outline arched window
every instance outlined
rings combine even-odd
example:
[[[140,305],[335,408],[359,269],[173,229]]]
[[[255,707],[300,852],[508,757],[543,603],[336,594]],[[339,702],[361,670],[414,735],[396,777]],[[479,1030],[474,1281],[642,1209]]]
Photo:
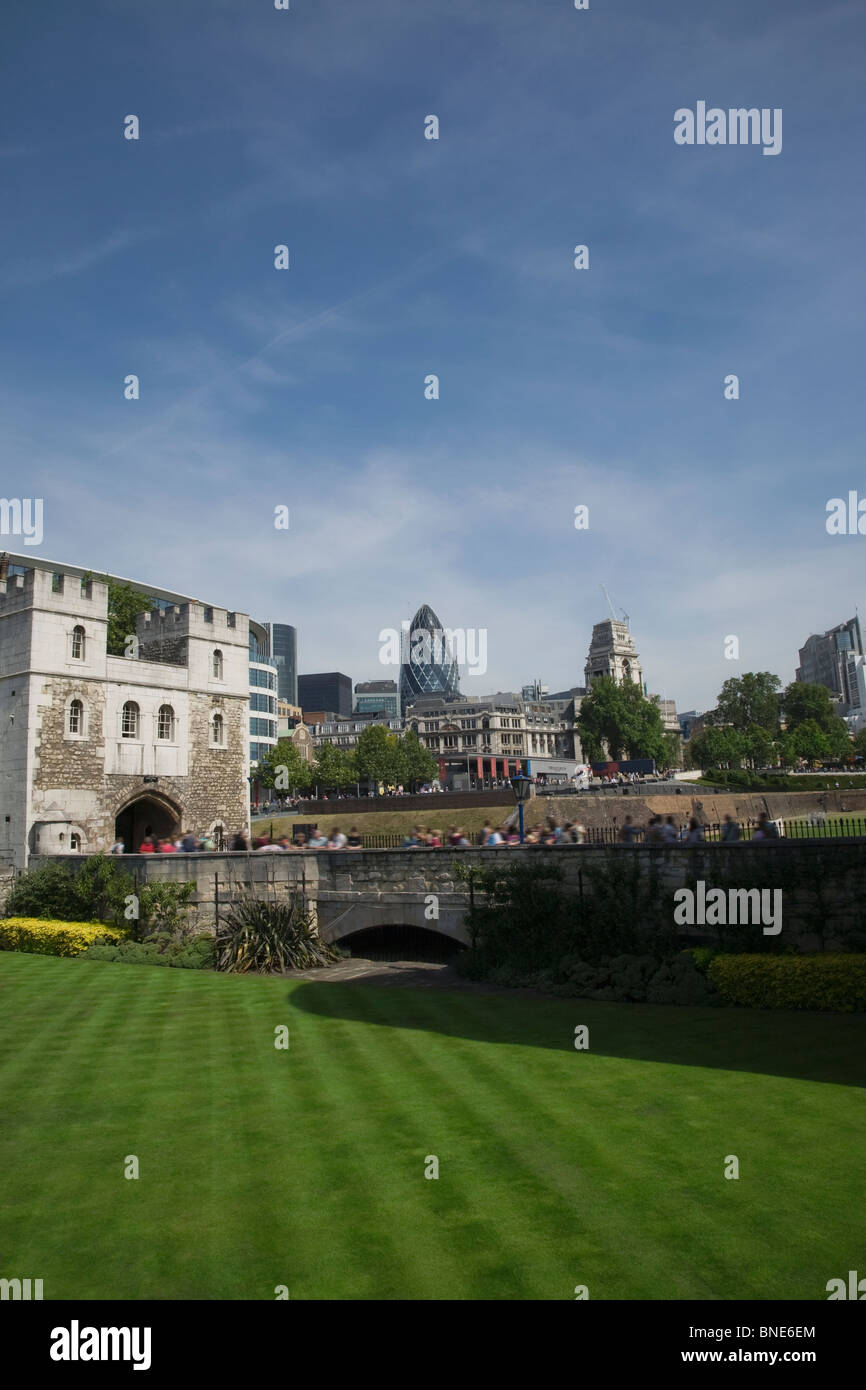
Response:
[[[213,679],[219,680],[223,680],[223,653],[218,649],[213,651],[212,662]]]
[[[85,628],[80,625],[76,625],[73,630],[72,637],[72,658],[83,660],[85,656],[85,649],[86,639]]]
[[[222,713],[217,712],[212,715],[212,741],[215,746],[223,746],[224,742],[224,722]]]
[[[83,736],[84,730],[84,708],[83,701],[78,698],[74,698],[70,703],[68,709],[68,734]]]
[[[159,708],[157,726],[157,740],[174,741],[175,735],[175,716],[172,706],[165,704]]]
[[[135,739],[139,738],[139,729],[140,713],[138,704],[133,701],[127,701],[123,707],[122,713],[121,734],[123,738]]]

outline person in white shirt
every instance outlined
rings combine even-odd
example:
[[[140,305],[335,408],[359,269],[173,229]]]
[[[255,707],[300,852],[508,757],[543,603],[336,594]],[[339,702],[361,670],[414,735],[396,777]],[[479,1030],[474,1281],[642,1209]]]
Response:
[[[347,838],[335,825],[332,829],[328,842],[328,849],[340,849],[346,846]]]
[[[487,847],[500,845],[504,843],[503,837],[498,829],[493,829],[490,833],[485,843]]]

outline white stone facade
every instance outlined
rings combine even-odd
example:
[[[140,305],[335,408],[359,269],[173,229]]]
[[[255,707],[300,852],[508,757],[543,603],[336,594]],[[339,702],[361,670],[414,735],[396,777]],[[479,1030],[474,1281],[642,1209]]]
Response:
[[[27,555],[2,558],[0,603],[0,865],[25,866],[31,853],[98,852],[111,846],[120,827],[136,851],[145,832],[170,835],[181,828],[202,831],[221,826],[227,834],[248,825],[248,617],[188,600],[139,616],[129,656],[107,655],[108,586],[77,567],[60,567]]]

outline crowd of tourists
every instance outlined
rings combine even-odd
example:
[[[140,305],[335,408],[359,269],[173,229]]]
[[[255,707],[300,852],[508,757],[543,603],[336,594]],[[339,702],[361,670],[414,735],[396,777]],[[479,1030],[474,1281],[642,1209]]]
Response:
[[[186,830],[175,838],[147,834],[139,846],[137,853],[232,852],[258,853],[289,852],[302,849],[355,850],[363,849],[363,839],[354,825],[346,835],[335,825],[327,834],[315,827],[308,836],[298,830],[293,837],[285,835],[275,841],[261,835],[252,838],[242,829],[226,840],[211,833],[200,836]],[[617,833],[618,841],[625,844],[669,845],[674,844],[698,845],[707,842],[706,827],[694,816],[678,826],[673,816],[653,816],[645,826],[636,825],[631,815],[627,815]],[[590,839],[586,827],[575,820],[560,820],[553,816],[526,829],[524,843],[547,846],[582,845]],[[474,843],[463,827],[452,825],[448,831],[416,825],[402,840],[402,848],[469,848]],[[483,847],[513,846],[521,843],[517,827],[509,818],[509,823],[494,826],[488,819],[477,837],[477,844]],[[750,836],[753,843],[779,839],[778,827],[763,811]],[[743,839],[741,827],[731,815],[726,815],[719,831],[719,843],[732,843]],[[122,839],[117,839],[107,853],[123,854],[128,852]]]
[[[694,816],[678,826],[673,816],[653,816],[645,827],[635,824],[631,815],[626,816],[616,835],[619,843],[659,845],[681,844],[692,845],[707,843],[706,827]],[[562,824],[553,816],[545,822],[537,824],[525,833],[525,843],[547,845],[584,844],[589,839],[586,827],[576,821],[565,820]],[[479,844],[487,848],[520,843],[519,835],[512,824],[494,827],[486,821],[479,838]],[[778,827],[763,811],[751,835],[751,842],[779,840]],[[718,843],[732,843],[744,838],[739,823],[728,813],[719,829]],[[448,843],[465,844],[469,842],[464,839]]]
[[[227,839],[210,833],[200,836],[184,830],[174,838],[147,834],[136,851],[127,851],[123,839],[118,838],[107,852],[116,855],[132,852],[145,853],[260,852],[283,852],[301,849],[342,849],[357,850],[363,847],[362,838],[354,825],[347,836],[335,825],[327,835],[315,829],[309,836],[297,831],[293,839],[286,835],[275,841],[261,835],[251,838],[244,829]]]

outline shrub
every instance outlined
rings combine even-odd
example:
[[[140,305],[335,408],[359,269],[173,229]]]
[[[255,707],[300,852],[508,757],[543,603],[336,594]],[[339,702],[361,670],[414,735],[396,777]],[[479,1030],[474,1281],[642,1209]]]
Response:
[[[46,920],[105,922],[122,929],[126,926],[125,911],[127,896],[135,891],[135,879],[115,857],[95,855],[73,867],[64,863],[48,864],[21,874],[15,882],[5,904],[4,915],[11,917],[31,917]]]
[[[123,935],[122,931],[108,927],[99,922],[65,921],[49,921],[37,918],[19,917],[10,917],[0,921],[0,949],[66,957],[78,955],[86,951],[93,943],[107,941],[117,943]]]
[[[188,916],[196,885],[192,882],[177,883],[155,882],[142,885],[138,893],[139,903],[139,924],[142,932],[181,942],[187,941],[195,928],[189,924]]]
[[[339,959],[334,949],[319,938],[312,916],[304,907],[300,897],[271,901],[246,895],[235,902],[218,929],[215,948],[216,969],[232,973],[282,973],[288,970],[327,966]]]
[[[718,1005],[721,1001],[716,984],[700,972],[692,955],[688,950],[663,962],[648,984],[646,995],[647,1002],[654,1003],[699,1006]]]
[[[722,998],[727,1002],[747,1007],[822,1010],[837,1012],[866,1011],[866,955],[822,953],[813,955],[718,955],[711,961],[707,972],[708,980],[717,987]]]
[[[78,958],[132,964],[142,964],[187,969],[208,969],[213,967],[214,951],[214,941],[212,937],[202,937],[186,944],[172,943],[167,950],[154,940],[145,942],[123,941],[113,944],[98,943],[91,946]]]

